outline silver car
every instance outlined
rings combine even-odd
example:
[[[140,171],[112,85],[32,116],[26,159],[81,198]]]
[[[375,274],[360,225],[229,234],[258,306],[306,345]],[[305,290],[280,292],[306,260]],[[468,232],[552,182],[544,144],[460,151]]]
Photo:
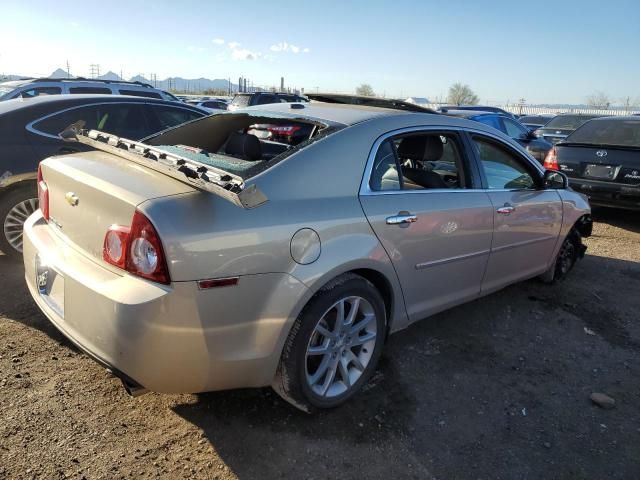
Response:
[[[580,239],[591,234],[590,207],[585,197],[569,189],[563,173],[546,171],[513,140],[480,123],[442,115],[381,108],[317,103],[276,104],[214,115],[172,129],[139,143],[74,126],[61,135],[94,147],[95,151],[52,157],[42,162],[39,173],[40,208],[25,224],[24,257],[27,284],[38,306],[64,335],[122,379],[130,393],[156,392],[181,393],[271,385],[286,400],[305,411],[338,406],[356,393],[372,375],[388,335],[437,312],[490,293],[516,282],[538,276],[549,282],[564,277],[586,250]],[[278,143],[246,133],[254,123],[304,127],[310,133],[295,144]]]

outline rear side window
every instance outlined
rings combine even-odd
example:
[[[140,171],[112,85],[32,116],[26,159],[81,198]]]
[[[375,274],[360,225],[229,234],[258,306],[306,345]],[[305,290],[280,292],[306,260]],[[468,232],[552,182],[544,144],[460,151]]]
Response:
[[[260,105],[278,103],[279,101],[276,96],[272,95],[260,95],[257,100],[256,105]]]
[[[35,88],[31,88],[27,90],[20,92],[19,96],[22,98],[31,98],[42,95],[52,95],[61,94],[62,92],[60,87],[37,87]]]
[[[379,147],[374,163],[370,180],[370,188],[375,191],[399,190],[457,189],[466,187],[462,151],[458,137],[452,133],[443,133],[430,132],[397,136],[387,140]]]
[[[250,100],[251,99],[250,95],[236,95],[233,99],[232,101],[232,105],[240,107],[244,107],[249,106]]]
[[[85,121],[85,128],[99,130],[134,140],[140,139],[152,133],[147,125],[141,104],[114,104],[95,105],[76,108],[55,114],[34,124],[34,129],[52,135],[57,135],[70,125],[80,120]]]
[[[488,115],[486,116],[476,117],[473,119],[479,122],[492,127],[498,130],[503,131],[503,128],[501,124],[500,119],[496,116],[492,115]]]
[[[148,111],[154,124],[156,131],[161,131],[202,117],[206,115],[201,113],[192,111],[184,108],[158,105],[151,105]]]
[[[158,99],[162,99],[162,97],[159,93],[151,91],[137,90],[122,90],[123,89],[119,90],[119,94],[126,95],[142,97]]]
[[[515,154],[495,142],[479,137],[473,137],[473,145],[477,154],[489,189],[533,189],[536,185],[532,167],[526,164],[526,162]]]
[[[112,93],[111,89],[104,87],[70,87],[68,91],[72,94],[110,94]]]

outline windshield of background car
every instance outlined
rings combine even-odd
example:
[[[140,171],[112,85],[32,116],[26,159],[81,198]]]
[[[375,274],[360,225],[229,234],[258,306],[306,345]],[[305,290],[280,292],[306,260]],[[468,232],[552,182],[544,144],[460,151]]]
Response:
[[[233,99],[231,103],[233,105],[239,107],[244,107],[249,106],[251,97],[248,95],[236,95]]]
[[[597,117],[598,116],[576,115],[561,115],[554,118],[549,122],[545,126],[545,128],[560,129],[568,129],[575,130],[589,120]]]
[[[600,120],[588,122],[583,125],[565,139],[564,143],[581,143],[599,145],[611,145],[640,148],[640,119],[636,120],[613,120]]]
[[[15,90],[15,88],[13,87],[8,87],[0,86],[0,97],[5,95]]]

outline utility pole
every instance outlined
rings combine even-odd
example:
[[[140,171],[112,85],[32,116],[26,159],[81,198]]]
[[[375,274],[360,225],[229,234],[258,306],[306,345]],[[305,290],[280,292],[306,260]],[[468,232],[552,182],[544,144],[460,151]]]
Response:
[[[67,77],[70,78],[71,78],[70,69],[70,65],[68,60],[66,61],[67,71]]]
[[[100,65],[98,64],[90,64],[90,74],[91,78],[96,78],[100,76]]]
[[[522,111],[523,107],[526,102],[526,99],[522,98],[520,98],[519,101],[519,115],[522,115]]]

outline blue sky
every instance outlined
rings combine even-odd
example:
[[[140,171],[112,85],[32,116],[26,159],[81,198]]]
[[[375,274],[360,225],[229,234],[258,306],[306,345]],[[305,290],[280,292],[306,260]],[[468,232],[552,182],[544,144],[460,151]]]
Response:
[[[91,8],[67,0],[3,2],[0,6],[0,73],[46,75],[70,61],[72,75],[88,75],[91,62],[100,64],[101,71],[124,72],[125,77],[155,72],[159,80],[169,76],[221,78],[245,76],[258,85],[277,85],[283,75],[287,85],[314,90],[351,92],[359,83],[370,83],[376,93],[397,96],[445,97],[449,86],[456,82],[468,83],[484,103],[511,101],[579,103],[599,89],[617,102],[624,96],[640,98],[640,61],[640,1],[466,1],[305,1],[277,3],[248,1],[168,1],[112,0]]]

